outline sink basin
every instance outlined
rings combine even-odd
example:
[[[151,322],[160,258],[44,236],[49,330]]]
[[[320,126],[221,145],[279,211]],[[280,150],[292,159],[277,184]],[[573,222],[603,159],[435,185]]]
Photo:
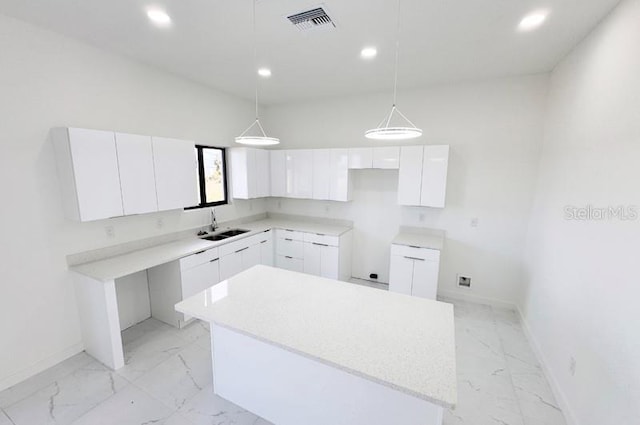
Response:
[[[211,241],[219,241],[235,236],[243,234],[249,232],[249,230],[241,229],[232,229],[230,230],[201,238],[203,239]]]

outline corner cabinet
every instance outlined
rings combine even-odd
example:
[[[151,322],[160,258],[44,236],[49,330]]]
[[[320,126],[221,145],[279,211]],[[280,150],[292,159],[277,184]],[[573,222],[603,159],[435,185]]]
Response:
[[[270,155],[269,151],[259,149],[247,148],[230,148],[228,152],[229,163],[231,175],[232,195],[233,199],[251,199],[267,197],[271,195],[270,180],[271,180],[270,165]]]
[[[394,292],[401,293],[435,300],[437,295],[439,270],[440,251],[431,249],[408,246],[393,244],[391,247],[390,270],[389,291]]]
[[[438,208],[444,208],[445,206],[449,153],[449,145],[405,146],[400,148],[398,191],[398,201],[399,205],[416,206],[422,206]]]
[[[51,133],[56,159],[65,215],[71,220],[88,221],[188,207],[198,204],[197,181],[197,162],[194,142],[97,130],[73,128],[54,128]]]

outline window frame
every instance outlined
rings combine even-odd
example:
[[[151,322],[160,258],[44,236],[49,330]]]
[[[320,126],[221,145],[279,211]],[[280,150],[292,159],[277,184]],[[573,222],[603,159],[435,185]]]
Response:
[[[229,204],[228,180],[227,157],[226,152],[227,148],[214,146],[200,145],[195,145],[197,154],[198,172],[199,190],[200,204],[192,207],[184,208],[187,210],[206,208]],[[221,151],[223,168],[223,189],[224,199],[221,201],[206,203],[206,187],[203,155],[204,149],[212,149]]]

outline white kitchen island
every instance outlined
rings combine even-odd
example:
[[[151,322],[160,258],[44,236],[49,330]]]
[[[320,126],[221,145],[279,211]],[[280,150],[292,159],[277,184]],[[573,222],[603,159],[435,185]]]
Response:
[[[210,323],[211,327],[214,386],[215,393],[277,425],[390,425],[441,425],[443,409],[454,406],[457,398],[453,307],[449,304],[379,290],[264,266],[256,266],[175,305],[177,310]]]

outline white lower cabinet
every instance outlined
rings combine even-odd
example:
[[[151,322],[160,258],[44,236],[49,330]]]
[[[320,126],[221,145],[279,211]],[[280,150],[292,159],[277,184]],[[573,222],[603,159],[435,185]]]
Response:
[[[225,280],[243,271],[242,262],[242,252],[235,252],[221,257],[220,262],[220,276],[221,280]]]
[[[332,246],[315,243],[304,243],[304,254],[303,269],[305,273],[332,279],[339,279],[339,248],[336,246]]]
[[[270,266],[274,266],[274,254],[273,233],[270,229],[261,235],[260,240],[260,263],[264,265]]]
[[[190,322],[191,318],[175,311],[175,304],[220,282],[220,263],[219,252],[216,247],[175,261],[151,268],[147,270],[152,317],[176,327],[181,328]]]
[[[391,248],[389,290],[393,292],[401,293],[435,300],[437,295],[439,268],[440,251],[431,249],[414,247],[394,244]]]
[[[281,268],[287,270],[298,272],[304,272],[303,259],[301,258],[296,258],[289,256],[276,255],[276,267]]]

